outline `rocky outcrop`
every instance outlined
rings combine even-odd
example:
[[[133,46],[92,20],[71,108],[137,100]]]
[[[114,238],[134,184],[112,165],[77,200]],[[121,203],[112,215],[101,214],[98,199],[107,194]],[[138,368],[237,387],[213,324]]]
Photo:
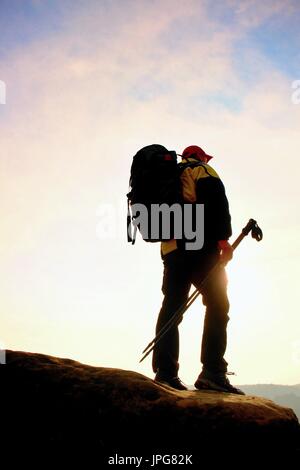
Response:
[[[269,400],[252,396],[241,396],[210,391],[204,392],[194,391],[178,392],[173,389],[155,384],[151,379],[138,373],[119,369],[88,366],[72,360],[31,353],[6,351],[6,364],[0,366],[1,402],[8,414],[6,420],[2,421],[2,429],[5,433],[5,443],[17,451],[26,449],[28,457],[32,449],[40,449],[50,458],[61,452],[76,458],[83,454],[96,456],[98,464],[96,468],[104,468],[105,462],[110,469],[112,463],[123,464],[108,459],[132,456],[149,456],[149,462],[144,462],[143,469],[150,468],[152,454],[192,455],[194,465],[207,455],[214,460],[226,453],[227,457],[243,450],[247,463],[251,457],[264,455],[266,459],[300,455],[299,423],[293,411],[278,405]],[[131,465],[138,464],[132,460]]]

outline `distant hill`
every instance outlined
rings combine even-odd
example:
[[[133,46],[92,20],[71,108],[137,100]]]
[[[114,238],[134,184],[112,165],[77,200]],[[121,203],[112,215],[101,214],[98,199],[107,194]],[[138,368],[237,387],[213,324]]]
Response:
[[[261,384],[260,384],[254,385],[242,385],[238,386],[247,394],[252,395],[268,398],[281,405],[286,406],[292,408],[300,421],[300,384],[292,385]]]

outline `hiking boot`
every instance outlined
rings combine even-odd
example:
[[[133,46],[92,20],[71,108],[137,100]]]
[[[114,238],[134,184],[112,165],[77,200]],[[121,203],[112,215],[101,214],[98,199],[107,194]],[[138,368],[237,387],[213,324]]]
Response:
[[[222,373],[214,373],[204,370],[200,374],[197,380],[194,385],[198,390],[214,390],[222,392],[233,393],[233,394],[246,395],[243,391],[233,386],[230,382],[226,375],[226,372]]]
[[[161,376],[158,374],[156,374],[154,381],[157,383],[164,385],[167,385],[177,390],[187,390],[187,388],[182,382],[178,376],[170,377],[165,376]]]

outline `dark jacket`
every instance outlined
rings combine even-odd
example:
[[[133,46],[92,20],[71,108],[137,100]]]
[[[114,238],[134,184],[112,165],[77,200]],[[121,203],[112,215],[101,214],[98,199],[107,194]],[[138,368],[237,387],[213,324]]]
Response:
[[[201,162],[201,165],[197,165],[188,167],[181,172],[182,193],[184,202],[189,203],[197,203],[204,204],[204,247],[216,245],[218,240],[226,240],[232,235],[231,220],[228,201],[226,195],[224,186],[218,175],[210,165]],[[164,255],[182,246],[181,241],[172,240],[161,243],[161,253]],[[192,158],[187,159],[183,159],[181,163],[191,163],[200,164],[199,160]]]

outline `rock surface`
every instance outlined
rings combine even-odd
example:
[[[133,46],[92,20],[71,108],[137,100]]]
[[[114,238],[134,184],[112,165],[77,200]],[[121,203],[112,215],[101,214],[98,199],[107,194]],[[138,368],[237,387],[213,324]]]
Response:
[[[27,458],[33,448],[37,448],[52,458],[61,451],[66,456],[79,457],[84,454],[96,457],[98,464],[96,468],[114,468],[107,461],[112,456],[150,456],[154,454],[192,454],[194,467],[207,454],[215,462],[226,452],[226,460],[230,461],[229,457],[241,451],[247,453],[246,461],[257,458],[300,458],[299,422],[291,409],[282,407],[267,399],[251,396],[244,396],[214,392],[185,391],[180,393],[171,388],[157,385],[150,379],[138,373],[119,369],[88,366],[72,360],[25,352],[6,351],[6,364],[0,366],[1,402],[9,412],[6,420],[2,421],[2,427],[5,431],[5,444],[17,450],[26,449]],[[143,468],[154,468],[149,461]]]

